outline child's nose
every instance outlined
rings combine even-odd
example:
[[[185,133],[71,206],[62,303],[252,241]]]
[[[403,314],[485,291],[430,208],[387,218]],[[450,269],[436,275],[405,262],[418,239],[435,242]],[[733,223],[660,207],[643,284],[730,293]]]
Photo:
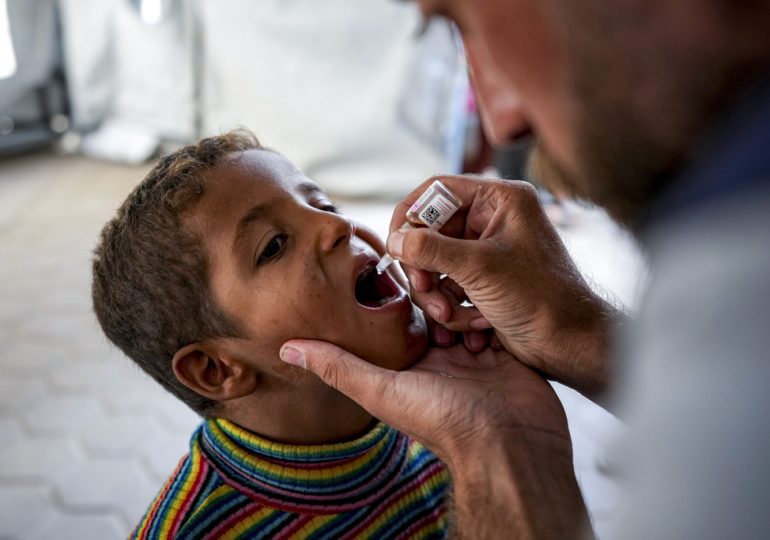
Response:
[[[352,222],[343,216],[331,213],[325,213],[321,219],[319,235],[319,247],[322,252],[329,252],[334,250],[349,243],[355,232],[355,228]]]

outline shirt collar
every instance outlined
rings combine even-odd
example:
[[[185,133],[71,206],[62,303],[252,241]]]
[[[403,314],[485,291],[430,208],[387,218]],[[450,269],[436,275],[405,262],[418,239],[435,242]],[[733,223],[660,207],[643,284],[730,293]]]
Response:
[[[296,512],[337,513],[361,507],[379,499],[396,480],[406,461],[408,440],[404,435],[380,422],[358,439],[344,443],[320,445],[291,445],[272,442],[244,429],[225,419],[210,419],[200,427],[194,438],[200,445],[203,456],[219,473],[224,481],[239,491],[270,506]]]

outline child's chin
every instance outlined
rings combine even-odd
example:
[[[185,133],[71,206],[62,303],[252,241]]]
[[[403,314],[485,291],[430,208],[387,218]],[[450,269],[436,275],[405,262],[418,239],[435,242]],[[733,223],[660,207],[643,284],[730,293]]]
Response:
[[[413,317],[412,324],[408,327],[405,338],[404,354],[398,366],[391,368],[398,371],[406,370],[413,365],[423,357],[427,351],[429,343],[428,335],[427,324],[421,311],[415,308],[415,316]]]
[[[389,349],[387,356],[377,354],[369,356],[368,361],[374,364],[387,369],[395,371],[402,371],[408,369],[421,359],[426,353],[428,346],[428,338],[427,333],[422,327],[418,333],[410,333],[402,344],[393,344]]]
[[[424,356],[428,347],[428,335],[427,324],[421,310],[414,306],[406,320],[401,315],[395,326],[391,326],[387,333],[392,339],[384,343],[381,335],[368,342],[369,346],[357,351],[360,357],[378,366],[395,371],[407,370]],[[350,352],[357,352],[354,348]]]

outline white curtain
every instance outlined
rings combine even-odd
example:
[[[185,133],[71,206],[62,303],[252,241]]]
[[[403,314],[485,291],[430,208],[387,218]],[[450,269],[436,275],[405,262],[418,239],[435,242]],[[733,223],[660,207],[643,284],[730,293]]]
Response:
[[[36,88],[45,85],[51,76],[58,62],[58,47],[56,43],[54,0],[7,0],[7,11],[10,23],[9,28],[12,41],[14,55],[17,68],[11,77],[0,80],[0,112],[13,115],[22,120],[39,115],[39,104],[35,96],[29,93]],[[7,48],[6,53],[10,54],[11,50]]]
[[[461,71],[447,26],[435,26],[422,40],[415,39],[420,17],[414,4],[382,0],[163,0],[164,16],[155,26],[141,20],[138,0],[61,0],[66,42],[66,57],[76,125],[87,129],[114,119],[142,128],[163,140],[188,140],[242,126],[252,129],[264,143],[282,152],[328,189],[346,195],[399,195],[431,174],[455,170],[457,161],[448,162],[446,142],[453,129],[451,109],[458,107],[456,80]]]
[[[142,21],[139,12],[129,0],[59,0],[64,37],[66,66],[75,127],[86,130],[94,128],[108,120],[116,120],[134,125],[161,139],[184,141],[194,139],[194,95],[192,65],[192,29],[187,2],[170,2],[168,16],[155,25],[149,25]]]

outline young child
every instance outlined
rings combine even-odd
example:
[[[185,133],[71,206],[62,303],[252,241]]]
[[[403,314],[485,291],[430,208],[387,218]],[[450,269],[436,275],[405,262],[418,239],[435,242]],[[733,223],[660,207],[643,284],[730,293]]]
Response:
[[[448,474],[438,459],[415,441],[372,418],[365,410],[309,373],[279,361],[280,345],[292,337],[329,340],[376,364],[393,369],[405,369],[423,354],[426,346],[426,324],[421,312],[410,301],[403,278],[393,269],[379,276],[374,268],[385,247],[374,233],[340,215],[325,193],[280,154],[262,147],[251,133],[239,131],[205,139],[162,158],[104,228],[94,257],[92,294],[95,312],[106,335],[158,382],[205,418],[192,437],[189,456],[184,457],[132,533],[132,538],[438,538],[447,536]]]

